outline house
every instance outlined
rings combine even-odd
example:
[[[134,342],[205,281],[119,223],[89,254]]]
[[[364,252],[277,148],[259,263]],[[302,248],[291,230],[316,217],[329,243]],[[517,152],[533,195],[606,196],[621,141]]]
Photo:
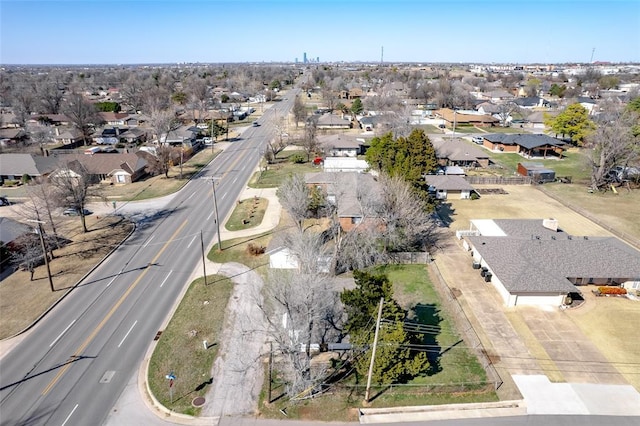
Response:
[[[526,158],[537,157],[547,158],[547,156],[556,157],[561,159],[565,150],[563,142],[544,134],[488,134],[484,136],[483,146],[494,151],[513,152],[518,153]]]
[[[350,89],[342,90],[339,95],[340,99],[345,99],[349,100],[358,98],[362,98],[364,95],[364,91],[360,88],[352,88]]]
[[[545,116],[554,116],[558,115],[559,111],[535,111],[530,114],[526,116],[526,123],[527,121],[526,127],[534,129],[545,129],[544,120],[545,122]]]
[[[448,139],[435,137],[431,138],[440,166],[447,166],[474,167],[489,167],[489,156],[486,151],[459,138]]]
[[[33,227],[24,224],[12,219],[0,216],[0,243],[10,249],[12,248],[13,242],[17,240],[22,236],[29,233],[33,233]],[[2,259],[3,265],[5,260],[6,259]]]
[[[579,292],[577,286],[589,284],[600,285],[621,285],[640,280],[640,252],[614,237],[577,237],[566,233],[559,228],[557,220],[549,219],[471,219],[470,229],[456,232],[457,237],[463,240],[463,247],[470,252],[474,268],[479,269],[482,276],[495,287],[507,306],[526,305],[544,305],[561,306],[571,293]]]
[[[448,108],[443,109],[440,109],[435,112],[436,118],[440,118],[445,121],[447,125],[451,127],[454,125],[464,125],[480,127],[490,127],[499,123],[500,120],[490,115],[480,113],[476,111],[460,110],[452,110]]]
[[[429,191],[435,195],[436,199],[445,200],[449,198],[457,196],[460,199],[470,199],[474,189],[462,176],[456,175],[425,175],[425,180],[429,186]]]
[[[5,146],[19,143],[27,138],[27,134],[23,129],[19,128],[0,128],[0,145]]]
[[[361,173],[365,172],[370,169],[369,164],[364,160],[358,159],[354,157],[326,157],[323,161],[323,170],[326,172],[354,172]]]
[[[374,209],[369,210],[370,205],[375,204],[371,198],[367,198],[367,203],[361,203],[359,197],[361,193],[366,193],[371,197],[371,193],[375,194],[379,184],[370,173],[344,172],[340,173],[320,172],[305,174],[305,183],[310,187],[318,189],[325,194],[327,201],[337,206],[337,219],[343,231],[348,232],[358,226],[377,226],[378,222]]]
[[[144,142],[147,140],[147,133],[144,129],[135,127],[134,128],[130,128],[123,131],[120,135],[120,140],[124,140],[128,143],[136,143],[136,144]]]
[[[333,114],[322,114],[320,115],[314,115],[312,119],[316,119],[316,127],[319,129],[351,129],[352,125],[351,121],[338,116]]]
[[[326,135],[317,136],[317,140],[322,150],[327,156],[334,157],[355,157],[364,154],[364,140],[356,137],[343,134],[330,134]]]
[[[536,108],[550,108],[550,103],[544,99],[540,97],[521,97],[513,100],[513,102],[521,108],[531,109]]]
[[[76,170],[80,168],[84,171],[96,182],[102,182],[106,181],[115,184],[126,184],[134,182],[145,176],[148,163],[144,156],[131,153],[97,153],[93,155],[77,154],[61,154],[58,158],[59,167],[57,173],[61,170],[66,169]]]
[[[23,175],[28,175],[33,180],[46,176],[55,170],[57,166],[57,160],[52,157],[45,157],[31,154],[13,153],[2,153],[0,156],[0,178],[10,180],[20,180]]]
[[[55,132],[52,138],[56,143],[66,145],[75,145],[83,143],[83,137],[80,131],[74,128],[66,128],[59,126],[54,127]]]
[[[362,130],[367,131],[374,131],[385,126],[389,122],[389,118],[384,115],[370,115],[368,116],[364,116],[359,119],[359,123]]]
[[[514,99],[514,95],[505,90],[501,89],[497,89],[492,91],[491,91],[480,94],[480,99],[491,100],[489,101],[496,102],[505,101],[509,101]]]
[[[487,101],[480,103],[476,106],[476,111],[477,111],[482,114],[489,115],[498,114],[500,111],[500,107],[497,105]]]
[[[180,146],[191,147],[195,142],[199,129],[192,127],[186,126],[182,126],[177,129],[172,130],[167,134],[162,134],[160,139],[164,145]]]
[[[122,127],[128,125],[127,121],[129,117],[128,113],[103,112],[100,112],[99,115],[104,122],[105,123],[110,126],[118,126]]]
[[[547,168],[541,163],[522,162],[524,163],[518,163],[517,168],[517,173],[523,176],[528,176],[532,178],[533,182],[537,183],[554,182],[555,180],[555,171]]]

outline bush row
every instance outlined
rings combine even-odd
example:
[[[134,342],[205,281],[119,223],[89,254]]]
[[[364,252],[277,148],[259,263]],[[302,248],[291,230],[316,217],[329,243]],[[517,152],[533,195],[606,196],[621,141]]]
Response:
[[[600,286],[599,288],[598,286],[598,290],[600,294],[621,295],[627,294],[627,290],[623,288],[619,287]]]

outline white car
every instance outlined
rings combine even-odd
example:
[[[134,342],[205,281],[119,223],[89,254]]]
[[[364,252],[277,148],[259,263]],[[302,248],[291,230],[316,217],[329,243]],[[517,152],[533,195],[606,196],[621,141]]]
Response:
[[[203,139],[203,143],[206,145],[210,145],[214,142],[213,141],[211,137],[204,137]]]
[[[477,144],[483,144],[484,138],[478,136],[474,136],[473,138],[472,136],[472,141]]]

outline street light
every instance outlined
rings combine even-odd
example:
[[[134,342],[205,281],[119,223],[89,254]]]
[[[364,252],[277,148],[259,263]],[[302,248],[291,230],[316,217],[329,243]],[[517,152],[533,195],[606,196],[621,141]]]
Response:
[[[215,181],[220,178],[216,177],[211,176],[207,177],[202,178],[208,180],[212,183],[213,198],[215,217],[216,224],[217,230],[217,234],[218,244],[219,250],[222,250],[221,242],[220,229],[217,201],[215,185]]]
[[[55,291],[53,283],[52,278],[47,252],[44,240],[42,224],[46,222],[38,220],[26,220],[30,222],[38,223],[38,232],[42,248],[45,263],[47,272],[48,279],[52,293]]]

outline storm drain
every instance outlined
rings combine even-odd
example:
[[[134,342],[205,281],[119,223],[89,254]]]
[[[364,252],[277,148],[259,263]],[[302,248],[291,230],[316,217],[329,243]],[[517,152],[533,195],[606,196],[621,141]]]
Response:
[[[110,382],[115,374],[115,371],[106,371],[100,380],[99,383],[105,384]]]

